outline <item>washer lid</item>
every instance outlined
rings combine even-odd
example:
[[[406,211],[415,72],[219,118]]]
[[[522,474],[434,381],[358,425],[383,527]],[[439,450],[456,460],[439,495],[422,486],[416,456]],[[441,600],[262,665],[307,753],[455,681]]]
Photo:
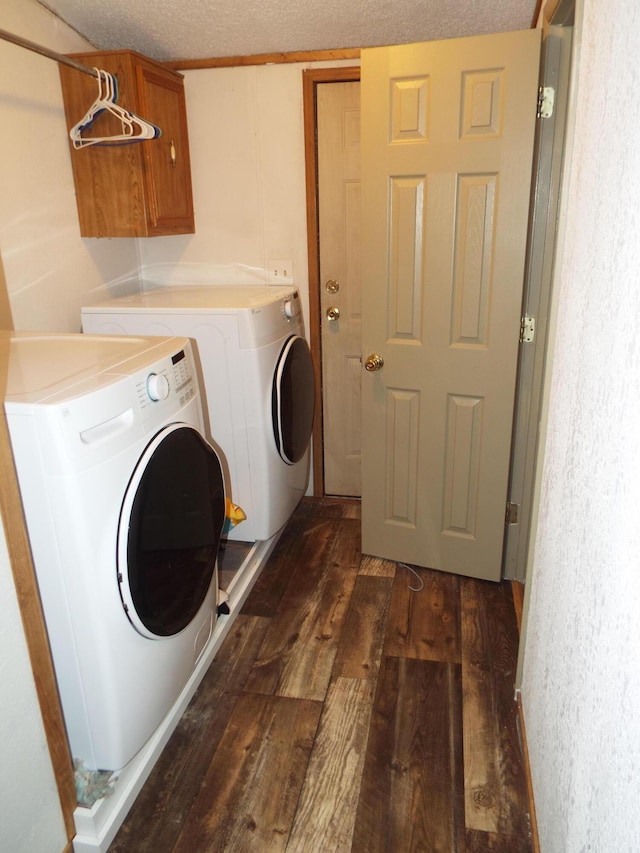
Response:
[[[32,402],[40,401],[91,376],[107,372],[129,373],[122,365],[149,351],[158,350],[157,359],[167,354],[159,344],[162,339],[145,337],[89,335],[64,333],[0,332],[0,395],[6,400]],[[176,348],[177,340],[173,338],[172,349]]]
[[[218,313],[235,313],[241,310],[258,309],[291,296],[296,290],[295,286],[202,285],[192,286],[158,287],[139,293],[93,304],[82,308],[82,315],[119,312],[120,313],[143,313],[150,310],[160,313],[174,314],[208,310]]]

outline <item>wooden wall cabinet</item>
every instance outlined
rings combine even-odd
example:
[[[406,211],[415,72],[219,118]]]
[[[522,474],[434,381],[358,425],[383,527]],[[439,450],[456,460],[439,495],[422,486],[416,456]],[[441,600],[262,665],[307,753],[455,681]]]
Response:
[[[195,233],[183,76],[135,52],[124,50],[77,54],[72,57],[84,65],[101,68],[116,75],[118,84],[118,104],[162,129],[162,135],[156,138],[120,145],[93,145],[75,149],[70,141],[71,155],[81,235],[85,237],[144,237]],[[98,95],[97,79],[67,66],[59,65],[68,130],[82,119]],[[105,111],[82,136],[107,136],[121,132],[118,120]]]

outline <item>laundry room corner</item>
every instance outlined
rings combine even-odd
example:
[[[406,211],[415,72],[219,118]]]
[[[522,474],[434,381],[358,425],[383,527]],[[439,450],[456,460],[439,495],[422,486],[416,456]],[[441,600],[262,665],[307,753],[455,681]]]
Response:
[[[292,262],[288,277],[299,293],[307,339],[310,325],[304,125],[303,120],[303,71],[310,68],[354,64],[354,59],[331,62],[313,62],[184,70],[196,229],[193,235],[138,240],[141,286],[143,290],[159,286],[220,285],[255,286],[273,283],[270,266],[272,259],[286,258]],[[313,494],[313,464],[307,494]]]
[[[66,129],[59,72],[56,62],[0,39],[2,79],[0,86],[0,117],[5,131],[0,138],[0,247],[15,329],[77,332],[80,328],[80,306],[98,293],[103,298],[138,289],[138,252],[136,239],[104,240],[87,240],[80,237],[68,137]],[[92,45],[34,0],[3,0],[0,16],[0,27],[63,54],[93,49]]]
[[[142,282],[174,286],[183,284],[268,285],[271,259],[291,259],[293,269],[288,271],[301,297],[305,327],[309,328],[309,282],[307,258],[307,219],[305,177],[302,77],[303,69],[328,64],[322,62],[212,68],[184,71],[196,226],[195,235],[139,241],[140,270]]]

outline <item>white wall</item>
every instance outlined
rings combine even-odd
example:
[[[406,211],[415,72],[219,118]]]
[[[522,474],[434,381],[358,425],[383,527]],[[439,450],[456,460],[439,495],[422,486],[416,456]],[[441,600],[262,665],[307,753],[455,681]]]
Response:
[[[104,284],[134,277],[133,286],[137,287],[137,254],[135,241],[89,241],[80,239],[57,63],[0,40],[0,247],[14,327],[21,329],[80,331],[79,307],[96,291],[111,291]],[[57,853],[66,846],[66,835],[33,680],[4,535],[0,525],[0,738],[2,759],[0,765],[0,850],[18,853]],[[91,46],[32,0],[1,0],[0,27],[60,52],[84,51]]]
[[[145,280],[162,284],[199,283],[266,284],[269,259],[292,260],[294,280],[300,290],[307,329],[309,325],[306,202],[302,82],[303,68],[355,64],[343,63],[286,64],[184,71],[189,131],[196,226],[196,235],[139,241],[141,275]]]
[[[640,7],[625,0],[602,3],[586,0],[577,67],[575,129],[568,190],[564,204],[564,243],[559,262],[556,298],[556,335],[549,391],[549,417],[544,457],[538,527],[534,547],[522,691],[542,851],[549,853],[640,851],[640,610],[640,245],[640,157],[638,153],[639,106],[637,57],[640,53]]]
[[[66,834],[35,689],[5,542],[4,530],[0,524],[0,737],[2,761],[0,767],[0,850],[12,853],[57,853],[66,845]]]
[[[87,302],[120,292],[120,288],[137,289],[138,260],[136,240],[88,240],[80,237],[58,68],[56,62],[0,39],[0,127],[0,246],[15,329],[80,331],[80,307]],[[0,9],[0,28],[62,53],[92,49],[89,44],[33,0],[3,0]]]
[[[77,263],[85,281],[91,280],[93,262],[83,264],[77,259],[85,253],[71,217],[75,207],[56,64],[0,41],[0,187],[0,249],[11,302],[14,326],[21,327],[73,329],[70,307],[78,286],[71,273]],[[3,530],[0,525],[0,742],[3,746],[0,773],[0,849],[17,853],[57,853],[66,846],[66,835],[30,665]],[[60,27],[52,16],[30,0],[4,0],[0,9],[0,28],[65,51],[84,49],[86,44],[66,28]]]

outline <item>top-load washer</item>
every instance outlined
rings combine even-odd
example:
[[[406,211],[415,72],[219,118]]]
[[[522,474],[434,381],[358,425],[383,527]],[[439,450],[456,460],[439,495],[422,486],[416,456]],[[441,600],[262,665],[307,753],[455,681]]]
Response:
[[[246,513],[246,519],[229,533],[229,538],[244,541],[268,540],[283,527],[307,489],[309,477],[309,448],[314,406],[314,378],[311,357],[306,340],[299,295],[295,288],[266,286],[183,286],[158,288],[81,308],[84,333],[164,335],[182,335],[195,339],[202,374],[211,439],[226,459],[227,494]]]
[[[88,769],[119,770],[140,750],[199,671],[214,628],[217,604],[217,555],[225,509],[224,485],[219,457],[203,436],[203,416],[191,341],[184,338],[155,338],[0,332],[0,356],[7,379],[4,406],[53,661],[72,755]]]

